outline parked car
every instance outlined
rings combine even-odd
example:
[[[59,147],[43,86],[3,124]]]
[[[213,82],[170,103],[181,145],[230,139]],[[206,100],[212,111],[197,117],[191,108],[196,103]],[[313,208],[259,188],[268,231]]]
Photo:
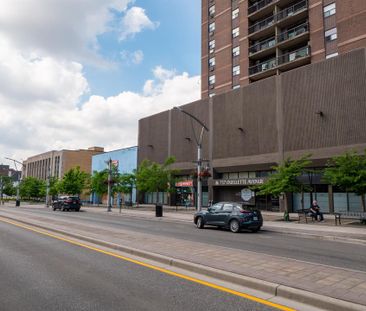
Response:
[[[54,211],[58,209],[62,210],[63,211],[68,211],[72,210],[79,211],[82,205],[80,200],[79,197],[75,196],[61,196],[52,202],[52,207]]]
[[[229,228],[232,232],[236,233],[243,229],[247,229],[253,232],[258,232],[263,224],[263,219],[260,210],[250,210],[244,206],[240,203],[230,202],[220,202],[213,205],[206,210],[203,210],[194,214],[194,223],[196,224],[197,228],[202,229],[206,225],[210,225],[220,227]]]

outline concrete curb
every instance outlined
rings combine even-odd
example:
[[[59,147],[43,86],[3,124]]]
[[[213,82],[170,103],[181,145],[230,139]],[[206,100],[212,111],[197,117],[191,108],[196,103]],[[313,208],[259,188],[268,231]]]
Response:
[[[45,230],[64,235],[97,245],[124,252],[131,255],[158,262],[167,265],[224,281],[232,283],[236,285],[242,286],[269,294],[275,298],[282,298],[297,302],[301,302],[314,307],[334,311],[366,311],[366,306],[330,297],[318,295],[318,294],[299,289],[289,287],[284,285],[242,275],[238,275],[233,273],[177,259],[154,253],[120,245],[113,243],[73,233],[58,229],[51,228],[43,225],[33,223],[29,221],[21,220],[8,216],[0,215],[1,217]]]

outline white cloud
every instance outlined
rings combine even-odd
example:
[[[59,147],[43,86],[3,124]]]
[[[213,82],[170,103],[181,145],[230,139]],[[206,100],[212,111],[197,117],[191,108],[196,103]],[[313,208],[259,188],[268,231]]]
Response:
[[[16,100],[7,94],[0,92],[0,109],[1,113],[0,134],[0,157],[9,156],[19,159],[24,159],[29,156],[54,149],[70,148],[75,149],[98,145],[110,150],[137,144],[138,119],[196,100],[200,98],[200,80],[198,76],[191,77],[186,73],[170,75],[165,79],[160,76],[151,81],[149,92],[140,93],[126,92],[106,98],[96,95],[92,96],[78,108],[76,104],[80,93],[85,92],[87,85],[85,79],[81,74],[81,67],[70,67],[67,72],[60,71],[58,67],[50,65],[47,70],[51,76],[63,73],[63,85],[56,80],[50,79],[48,84],[43,87],[46,93],[52,90],[56,93],[49,99],[44,99],[43,92],[28,99],[26,95],[19,95]],[[71,93],[73,98],[65,97],[65,93]],[[26,79],[21,73],[19,79]],[[166,69],[159,67],[159,72]],[[18,92],[22,94],[21,87]]]
[[[64,148],[77,149],[96,145],[103,146],[108,150],[137,144],[138,119],[170,108],[196,100],[200,97],[200,80],[198,76],[192,77],[185,73],[178,74],[173,70],[168,70],[158,66],[152,71],[153,79],[146,81],[141,93],[125,92],[106,98],[94,94],[84,102],[80,102],[80,98],[89,92],[88,82],[83,72],[84,64],[105,65],[105,61],[98,53],[98,35],[114,30],[118,18],[126,9],[131,0],[93,0],[83,1],[67,0],[58,1],[54,0],[3,0],[1,4],[0,17],[0,164],[6,156],[21,160],[33,155],[51,150]],[[122,25],[118,29],[122,36],[129,37],[145,29],[154,29],[158,24],[150,21],[143,9],[134,7],[125,14]],[[129,54],[131,62],[137,64],[143,61],[144,56],[142,51],[138,50]]]
[[[131,7],[126,13],[121,22],[121,27],[120,40],[124,40],[129,37],[133,37],[137,33],[141,32],[144,29],[155,29],[159,26],[159,22],[152,22],[146,14],[144,9],[139,7]]]
[[[122,59],[126,65],[130,65],[131,63],[136,65],[141,64],[144,58],[144,54],[142,50],[137,50],[133,52],[128,52],[130,51],[123,50],[120,54]]]
[[[52,55],[56,58],[60,59],[72,59],[77,61],[81,61],[96,65],[103,66],[108,64],[98,54],[98,46],[97,36],[109,31],[113,30],[111,25],[116,19],[116,13],[123,13],[126,9],[131,0],[90,0],[86,1],[64,0],[60,1],[46,0],[25,0],[21,1],[7,0],[2,0],[0,14],[0,36],[6,39],[14,46],[28,54],[35,53],[39,56]]]

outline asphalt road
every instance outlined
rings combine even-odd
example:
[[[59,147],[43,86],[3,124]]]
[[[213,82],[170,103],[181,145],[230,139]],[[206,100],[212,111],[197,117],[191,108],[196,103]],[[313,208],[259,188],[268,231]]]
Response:
[[[309,262],[329,265],[337,267],[366,271],[366,259],[364,255],[366,252],[366,246],[361,245],[292,236],[268,231],[262,231],[257,233],[243,232],[238,234],[234,234],[228,231],[214,228],[209,228],[202,230],[196,229],[193,223],[173,222],[158,221],[125,216],[121,217],[101,213],[81,212],[77,213],[73,212],[55,212],[50,209],[34,209],[26,208],[17,210],[22,212],[63,219],[76,219],[81,222],[88,224],[93,224],[115,228],[156,235],[161,235],[191,241],[197,241],[210,244],[251,251],[301,260]]]
[[[33,310],[61,311],[68,310],[134,310],[178,310],[276,310],[270,307],[236,296],[176,277],[172,276],[81,247],[8,224],[0,222],[0,269],[1,273],[0,284],[0,299],[2,311]]]

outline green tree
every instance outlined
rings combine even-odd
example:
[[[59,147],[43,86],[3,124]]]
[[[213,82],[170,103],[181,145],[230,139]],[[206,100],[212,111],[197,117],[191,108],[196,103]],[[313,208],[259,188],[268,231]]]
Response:
[[[142,161],[138,168],[136,172],[136,185],[138,190],[144,192],[169,192],[173,191],[173,187],[170,186],[174,184],[174,176],[177,172],[176,170],[172,170],[170,167],[175,161],[175,157],[168,157],[163,164],[158,164],[158,163],[147,160]],[[159,203],[159,197],[157,197],[157,203]]]
[[[346,152],[345,154],[335,157],[328,161],[327,166],[324,172],[324,179],[331,184],[339,187],[347,191],[355,193],[361,197],[361,202],[363,211],[366,211],[365,203],[366,183],[366,149],[365,154],[361,155],[354,151],[352,152]]]
[[[120,175],[118,179],[118,182],[115,187],[116,191],[124,194],[129,194],[132,201],[132,191],[136,184],[136,175],[134,171],[133,173],[129,173],[121,174]]]
[[[99,172],[98,171],[94,171],[90,181],[90,192],[97,194],[100,197],[107,193],[108,189],[108,170],[104,170]]]
[[[26,177],[20,184],[20,189],[19,189],[21,197],[30,199],[41,198],[45,196],[46,190],[46,183],[44,180],[40,180],[34,177]]]
[[[49,195],[53,196],[57,196],[60,192],[61,181],[59,180],[55,177],[50,177],[49,184]]]
[[[80,167],[75,167],[77,168],[72,168],[64,174],[63,178],[60,182],[59,189],[61,193],[72,195],[80,195],[84,190],[88,188],[88,185],[90,180],[90,176],[87,172],[80,171]]]
[[[275,172],[268,178],[264,184],[258,187],[259,192],[257,193],[260,195],[272,195],[277,196],[284,195],[285,214],[288,215],[288,193],[295,192],[299,192],[304,191],[305,186],[300,182],[299,183],[298,178],[306,170],[304,169],[312,163],[309,159],[310,155],[306,155],[298,160],[292,160],[289,158],[281,164],[277,166],[272,167]]]
[[[11,178],[7,176],[0,176],[1,180],[3,189],[2,188],[3,194],[4,194],[8,196],[12,196],[16,194],[16,189],[13,184],[13,182]]]

